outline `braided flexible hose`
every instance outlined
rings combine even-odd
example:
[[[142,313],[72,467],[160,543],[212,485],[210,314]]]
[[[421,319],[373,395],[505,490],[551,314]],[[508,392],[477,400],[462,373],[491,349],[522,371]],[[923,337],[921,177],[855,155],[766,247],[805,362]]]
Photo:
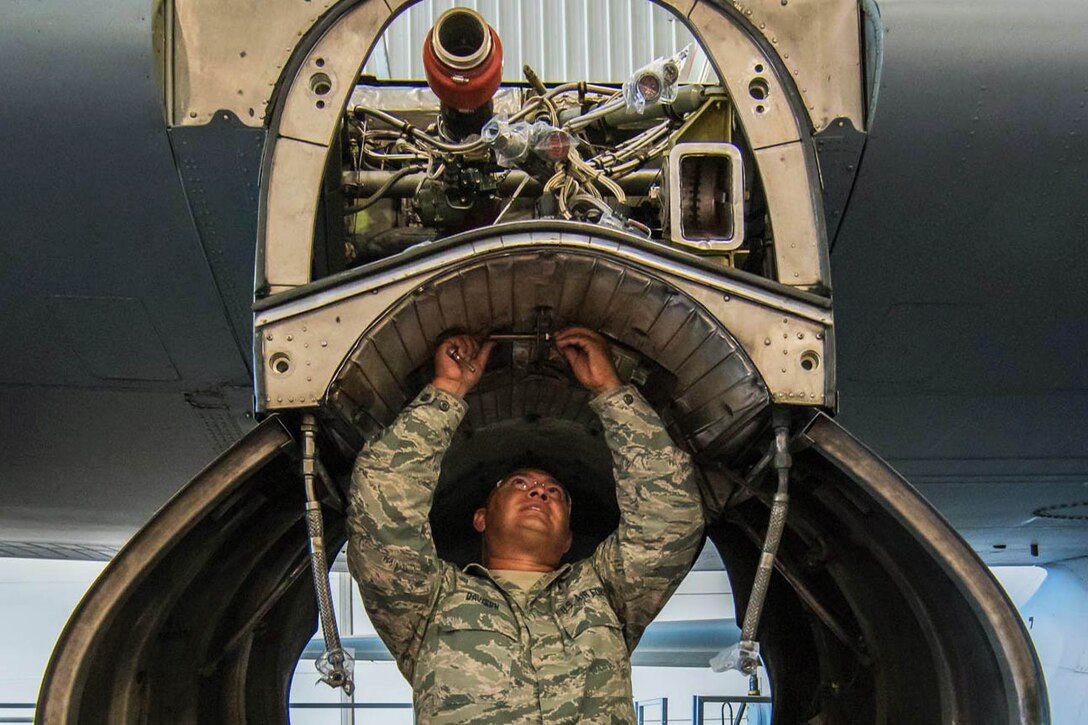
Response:
[[[316,423],[313,414],[304,414],[301,428],[303,436],[302,469],[306,495],[306,521],[311,559],[311,566],[321,625],[326,651],[317,662],[317,667],[324,677],[320,679],[333,687],[342,687],[350,697],[354,688],[350,666],[352,658],[342,648],[334,611],[328,569],[322,513],[316,490]]]
[[[767,531],[742,626],[740,649],[742,655],[741,670],[749,674],[755,672],[759,665],[757,645],[755,641],[767,592],[773,571],[775,559],[785,526],[789,504],[788,485],[792,462],[789,452],[789,428],[784,415],[782,424],[776,419],[774,446],[774,463],[778,476],[777,489],[773,499]]]

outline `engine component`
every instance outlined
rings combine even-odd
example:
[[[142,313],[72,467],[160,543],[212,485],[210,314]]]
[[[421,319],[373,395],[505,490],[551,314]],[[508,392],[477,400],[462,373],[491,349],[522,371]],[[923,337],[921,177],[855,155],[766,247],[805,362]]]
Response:
[[[761,556],[758,562],[756,575],[745,610],[740,645],[741,658],[739,670],[750,675],[754,674],[759,665],[757,637],[763,608],[776,557],[785,527],[789,504],[789,482],[792,459],[789,450],[789,414],[784,407],[778,406],[772,410],[772,421],[775,434],[773,446],[774,467],[777,473],[777,487],[774,497]]]
[[[644,128],[648,121],[669,117],[679,119],[703,106],[707,100],[727,98],[725,92],[717,87],[698,85],[687,85],[677,89],[676,96],[671,103],[646,106],[640,113],[622,102],[611,104],[606,115],[598,116],[594,123],[588,125],[583,119],[576,123],[578,127],[589,126],[607,129]],[[562,109],[559,114],[561,125],[565,127],[576,118],[585,115],[578,106]]]
[[[663,169],[663,188],[662,220],[673,243],[705,251],[728,251],[737,249],[743,242],[743,166],[739,149],[729,143],[679,143],[669,153]]]
[[[489,120],[483,127],[481,131],[481,137],[485,143],[491,147],[495,154],[496,162],[502,167],[510,167],[525,159],[529,150],[529,134],[530,124],[524,121],[511,123],[505,114],[501,114]]]
[[[400,176],[397,172],[373,170],[343,171],[342,180],[346,186],[357,187],[353,191],[353,196],[364,197],[374,196],[383,186],[387,187],[382,193],[385,198],[412,198],[427,177],[425,171],[416,171]],[[522,196],[531,197],[540,196],[542,184],[521,170],[515,169],[504,174],[499,181],[496,191],[500,196],[506,197],[512,195],[519,187],[523,187]],[[652,185],[658,181],[660,173],[658,169],[641,169],[625,175],[617,181],[627,194],[645,196]],[[392,182],[388,180],[396,175]]]
[[[659,58],[637,70],[623,85],[623,97],[628,108],[632,108],[638,113],[642,113],[647,106],[663,102],[668,103],[675,100],[680,72],[690,52],[690,46],[684,48],[672,57]]]
[[[425,39],[423,50],[424,67],[428,84],[442,102],[444,122],[451,136],[459,139],[478,131],[485,120],[491,116],[490,101],[502,80],[502,46],[498,35],[477,12],[468,8],[452,8],[441,15]]]
[[[446,171],[441,181],[435,180],[425,181],[416,194],[413,206],[424,226],[450,231],[491,224],[497,215],[498,207],[495,192],[498,183],[493,175],[482,171],[476,166],[451,165]]]
[[[551,163],[557,163],[567,158],[571,148],[572,143],[570,135],[566,132],[542,121],[537,121],[532,127],[530,141],[533,152],[544,161]]]
[[[493,149],[498,165],[508,168],[517,165],[526,159],[530,151],[546,162],[557,163],[567,158],[571,147],[571,137],[567,132],[544,121],[510,123],[506,115],[499,115],[488,121],[481,131],[481,138]]]

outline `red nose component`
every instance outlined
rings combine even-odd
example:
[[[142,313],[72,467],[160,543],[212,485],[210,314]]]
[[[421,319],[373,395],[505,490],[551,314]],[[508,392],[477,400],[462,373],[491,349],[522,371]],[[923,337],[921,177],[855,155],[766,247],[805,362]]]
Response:
[[[426,36],[423,49],[424,67],[428,84],[444,105],[463,111],[473,111],[481,108],[489,102],[500,84],[502,77],[502,46],[498,35],[479,14],[469,8],[454,8],[443,13]]]

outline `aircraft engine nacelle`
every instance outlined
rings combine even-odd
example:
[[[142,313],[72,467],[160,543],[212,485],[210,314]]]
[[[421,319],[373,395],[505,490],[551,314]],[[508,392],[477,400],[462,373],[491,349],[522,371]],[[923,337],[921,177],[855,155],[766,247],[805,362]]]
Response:
[[[318,465],[328,550],[344,544],[344,503],[353,456],[429,381],[432,350],[451,331],[515,335],[493,355],[445,461],[431,519],[440,555],[462,562],[477,549],[468,516],[489,483],[527,453],[550,457],[575,498],[576,553],[585,554],[614,527],[618,515],[607,453],[587,398],[547,342],[549,333],[568,323],[597,328],[610,338],[620,378],[640,387],[697,464],[707,529],[729,572],[739,621],[762,608],[756,635],[772,685],[776,723],[1046,723],[1049,716],[1039,663],[1013,605],[972,550],[905,480],[832,420],[837,404],[835,334],[828,251],[854,179],[879,82],[879,15],[867,0],[660,1],[699,46],[647,59],[624,80],[597,83],[588,78],[500,83],[502,43],[476,12],[456,8],[440,18],[422,45],[426,79],[379,79],[359,75],[384,30],[411,2],[277,3],[274,13],[213,0],[176,0],[160,21],[165,114],[187,188],[199,188],[209,175],[259,191],[248,209],[258,247],[253,322],[255,403],[263,423],[186,487],[117,556],[70,620],[44,680],[38,717],[44,722],[286,722],[288,679],[316,624],[298,458],[312,454],[313,438],[298,436],[301,421],[316,420]],[[757,577],[772,510],[785,521],[763,602]],[[232,227],[214,214],[215,194],[193,194],[194,216],[205,233]],[[774,465],[791,455],[789,511],[777,509]],[[709,70],[691,78],[695,54]]]

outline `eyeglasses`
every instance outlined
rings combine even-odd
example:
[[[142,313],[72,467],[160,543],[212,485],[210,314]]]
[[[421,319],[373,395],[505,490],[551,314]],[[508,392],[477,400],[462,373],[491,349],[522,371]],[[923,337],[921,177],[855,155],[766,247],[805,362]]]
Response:
[[[555,483],[550,483],[538,481],[521,475],[516,475],[505,479],[499,480],[496,484],[496,489],[507,483],[518,490],[526,491],[539,487],[549,496],[554,498],[562,503],[572,504],[570,498],[563,487]]]

